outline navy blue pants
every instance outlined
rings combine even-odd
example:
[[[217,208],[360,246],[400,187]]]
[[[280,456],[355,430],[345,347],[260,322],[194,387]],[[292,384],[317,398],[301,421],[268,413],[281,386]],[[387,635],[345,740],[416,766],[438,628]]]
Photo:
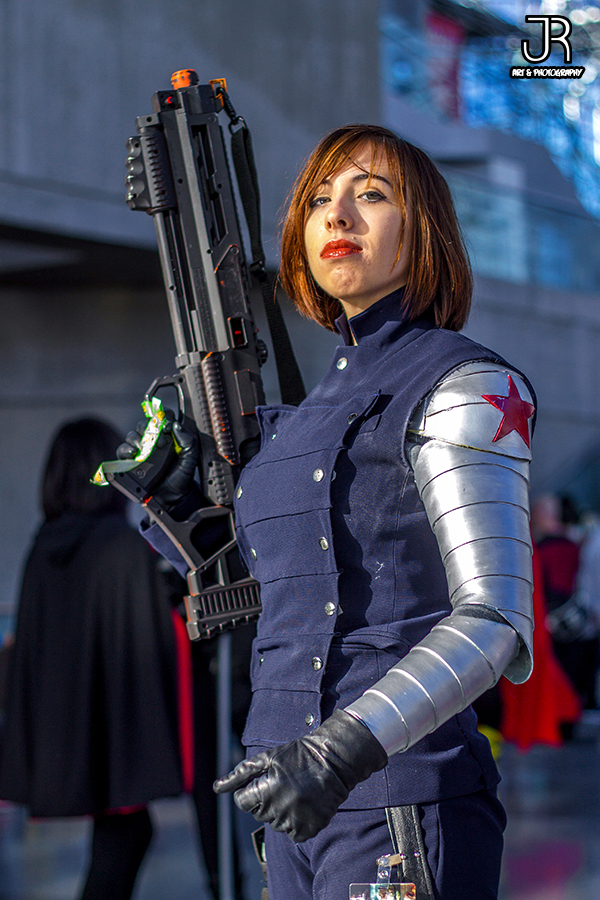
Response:
[[[327,827],[314,838],[301,844],[294,844],[287,835],[274,832],[267,825],[265,837],[269,894],[269,900],[348,900],[350,883],[375,883],[377,871],[376,860],[382,855],[395,852],[384,809],[338,811]],[[497,896],[506,817],[502,806],[493,791],[484,791],[435,803],[423,804],[418,806],[428,863],[437,892],[435,900],[496,900]]]

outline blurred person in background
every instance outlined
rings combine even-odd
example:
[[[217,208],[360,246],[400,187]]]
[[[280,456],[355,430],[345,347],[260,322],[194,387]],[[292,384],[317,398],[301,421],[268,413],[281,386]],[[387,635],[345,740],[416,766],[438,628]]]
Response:
[[[556,495],[544,494],[536,498],[532,504],[532,526],[540,561],[547,612],[546,622],[552,638],[555,655],[578,693],[583,709],[592,709],[596,707],[595,692],[595,681],[599,643],[597,623],[577,590],[581,550],[580,544],[573,537],[576,522],[573,510],[573,504]]]
[[[597,518],[587,526],[584,539],[581,546],[580,562],[577,583],[578,590],[589,611],[598,631],[600,631],[600,522]]]
[[[92,417],[64,424],[53,441],[43,475],[42,498],[44,520],[34,540],[24,570],[15,639],[7,687],[6,716],[0,759],[0,798],[25,805],[34,817],[93,816],[93,831],[90,866],[80,900],[128,900],[153,833],[147,803],[153,799],[181,794],[184,787],[191,788],[191,747],[182,755],[178,714],[178,681],[183,682],[185,661],[178,680],[175,633],[167,589],[157,568],[158,557],[126,520],[124,495],[92,485],[89,479],[102,460],[110,458],[121,438],[111,426]]]
[[[581,545],[580,560],[577,581],[577,593],[580,603],[584,606],[589,617],[590,629],[593,629],[596,640],[596,676],[600,659],[600,598],[600,521],[596,515],[588,521],[584,530],[584,537]],[[598,706],[597,690],[594,699],[596,709]],[[592,689],[591,684],[589,688],[590,694]],[[591,702],[588,708],[592,708]]]
[[[531,677],[524,684],[513,684],[503,677],[495,687],[476,701],[474,707],[478,717],[480,729],[487,735],[497,756],[501,753],[505,741],[516,746],[520,751],[526,751],[536,745],[561,746],[581,717],[581,702],[575,689],[555,655],[551,636],[546,625],[547,612],[541,565],[537,548],[533,545],[533,601],[535,628],[533,635],[533,648],[535,663]]]

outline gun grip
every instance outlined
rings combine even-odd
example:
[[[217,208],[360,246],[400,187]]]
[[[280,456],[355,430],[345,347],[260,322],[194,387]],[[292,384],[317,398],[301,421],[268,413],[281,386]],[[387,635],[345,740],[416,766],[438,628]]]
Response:
[[[175,459],[176,451],[172,435],[169,434],[163,446],[156,446],[146,460],[126,472],[117,472],[107,473],[107,480],[131,499],[139,503],[144,503],[150,498],[155,487],[161,481]]]

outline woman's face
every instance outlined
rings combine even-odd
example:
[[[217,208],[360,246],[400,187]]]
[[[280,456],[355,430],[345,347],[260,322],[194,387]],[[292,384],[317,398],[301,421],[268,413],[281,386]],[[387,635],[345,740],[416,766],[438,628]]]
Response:
[[[396,260],[404,225],[402,213],[392,187],[392,178],[384,155],[379,156],[372,165],[373,149],[368,145],[353,161],[340,169],[322,183],[314,193],[305,226],[304,237],[309,268],[315,280],[324,291],[340,300],[348,317],[358,314],[392,291],[406,284],[410,259],[409,240],[405,231],[400,257]]]

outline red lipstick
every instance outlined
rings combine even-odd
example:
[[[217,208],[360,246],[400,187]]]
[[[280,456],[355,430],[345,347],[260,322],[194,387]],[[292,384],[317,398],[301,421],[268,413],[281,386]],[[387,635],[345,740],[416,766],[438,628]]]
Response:
[[[324,247],[320,255],[322,259],[331,258],[340,258],[362,252],[362,248],[357,244],[346,239],[341,239],[328,242]]]

